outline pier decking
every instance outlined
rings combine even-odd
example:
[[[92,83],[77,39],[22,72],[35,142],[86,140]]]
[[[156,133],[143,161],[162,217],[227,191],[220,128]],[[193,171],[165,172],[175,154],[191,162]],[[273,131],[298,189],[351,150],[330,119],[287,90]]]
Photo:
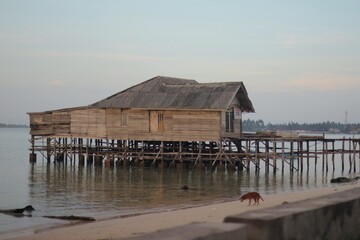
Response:
[[[325,138],[321,136],[279,136],[275,134],[245,134],[241,139],[229,138],[218,141],[205,142],[199,141],[145,141],[100,139],[32,137],[31,142],[31,151],[30,160],[35,162],[36,156],[35,152],[39,152],[47,161],[77,161],[81,164],[88,164],[114,166],[141,166],[165,168],[173,167],[177,168],[198,169],[206,168],[211,169],[221,169],[225,168],[246,171],[254,170],[258,171],[263,167],[266,172],[273,171],[284,171],[285,167],[292,171],[303,171],[320,165],[323,171],[334,171],[336,165],[341,166],[341,171],[355,172],[360,165],[356,160],[360,160],[360,138]]]

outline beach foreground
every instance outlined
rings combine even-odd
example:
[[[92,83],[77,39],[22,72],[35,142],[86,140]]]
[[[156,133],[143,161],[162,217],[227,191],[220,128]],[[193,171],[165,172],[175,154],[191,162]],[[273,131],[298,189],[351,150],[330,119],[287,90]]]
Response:
[[[353,183],[351,184],[333,185],[333,187],[312,189],[301,191],[268,195],[263,195],[264,202],[260,201],[260,205],[256,206],[248,206],[248,201],[243,202],[237,201],[226,202],[188,208],[155,213],[151,213],[123,218],[118,218],[93,222],[84,224],[78,224],[51,229],[34,229],[33,234],[10,239],[35,240],[47,239],[58,240],[67,239],[78,240],[89,239],[91,240],[118,239],[141,235],[159,230],[187,224],[194,222],[207,222],[222,223],[225,217],[230,215],[277,206],[281,204],[285,201],[289,202],[293,202],[328,195],[336,192],[343,191],[358,187],[358,184]]]

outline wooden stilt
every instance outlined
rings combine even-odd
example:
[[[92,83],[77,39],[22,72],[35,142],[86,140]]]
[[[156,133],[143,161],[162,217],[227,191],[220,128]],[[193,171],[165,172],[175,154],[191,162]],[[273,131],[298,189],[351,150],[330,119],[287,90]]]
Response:
[[[282,141],[282,173],[284,173],[285,158],[285,143],[286,142]]]
[[[291,141],[290,144],[290,171],[293,172],[294,168],[294,152],[293,145],[293,141]]]
[[[351,147],[352,143],[351,145],[351,139],[349,139],[348,141],[349,151],[349,155],[348,153],[349,157],[349,174],[352,170],[352,159],[351,154],[352,156],[351,151]]]
[[[353,161],[354,169],[353,171],[355,174],[356,170],[356,142],[354,141],[352,141],[353,145]]]
[[[249,173],[250,169],[250,144],[249,140],[246,140],[246,147],[245,151],[246,157],[246,162],[247,170]]]
[[[332,159],[333,173],[335,170],[335,144],[334,143],[336,142],[332,141]]]
[[[341,170],[343,173],[344,171],[344,158],[345,144],[345,137],[343,137],[342,142],[341,157],[341,167],[342,165]]]
[[[299,168],[302,173],[303,171],[303,141],[298,141],[298,154],[299,158],[298,163],[298,170]],[[300,163],[300,168],[299,165],[299,161]]]
[[[272,142],[273,150],[273,157],[272,155],[273,159],[273,172],[275,173],[277,169],[277,165],[276,167],[277,163],[276,165],[277,161],[276,162],[277,158],[277,146],[276,141],[274,141]]]
[[[309,172],[309,167],[310,163],[309,165],[310,151],[310,141],[306,141],[306,145],[308,145],[306,147],[307,151],[306,149],[307,157],[307,172]]]
[[[356,172],[358,166],[357,162],[360,151],[359,139],[302,139],[284,138],[278,139],[262,137],[241,139],[223,139],[216,141],[182,141],[172,142],[132,140],[86,139],[86,144],[83,138],[36,138],[32,135],[29,162],[32,157],[36,159],[35,151],[40,151],[48,161],[54,154],[54,161],[62,161],[69,158],[73,164],[78,159],[79,165],[83,165],[86,157],[89,166],[93,161],[95,156],[95,165],[102,165],[101,161],[110,166],[115,165],[115,158],[118,166],[126,166],[135,164],[142,166],[162,167],[171,162],[171,166],[182,168],[198,169],[198,166],[202,167],[206,164],[216,166],[221,169],[232,167],[242,172],[243,167],[250,171],[252,163],[255,167],[255,172],[259,174],[261,165],[265,163],[265,173],[269,172],[271,166],[276,173],[279,158],[282,162],[281,171],[284,172],[284,166],[287,162],[290,167],[290,172],[304,170],[305,158],[307,171],[315,162],[315,172],[317,165],[317,157],[322,153],[322,168],[325,173],[329,170],[329,160],[331,154],[332,171],[336,171],[336,166],[341,164],[342,171],[349,165],[349,172]],[[347,164],[345,158],[346,153],[349,157],[349,164]],[[281,147],[276,143],[281,141]],[[314,156],[316,161],[310,161]],[[338,160],[335,155],[340,155]]]

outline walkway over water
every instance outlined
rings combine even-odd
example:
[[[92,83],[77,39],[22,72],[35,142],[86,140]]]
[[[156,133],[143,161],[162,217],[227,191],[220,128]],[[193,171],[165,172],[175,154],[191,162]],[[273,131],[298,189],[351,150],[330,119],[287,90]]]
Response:
[[[323,171],[335,170],[335,166],[340,165],[342,171],[356,172],[357,166],[356,160],[360,160],[360,138],[327,138],[320,136],[277,135],[273,133],[266,134],[246,134],[240,139],[224,139],[214,142],[189,141],[183,142],[161,141],[118,140],[100,139],[36,137],[31,138],[30,161],[37,161],[35,152],[39,152],[45,159],[57,161],[79,161],[79,164],[85,164],[128,166],[150,166],[162,168],[172,167],[193,169],[198,168],[208,168],[213,169],[232,168],[238,170],[249,171],[253,168],[257,171],[264,167],[266,172],[273,171],[283,171],[287,166],[290,171],[304,171],[317,166],[319,160]]]

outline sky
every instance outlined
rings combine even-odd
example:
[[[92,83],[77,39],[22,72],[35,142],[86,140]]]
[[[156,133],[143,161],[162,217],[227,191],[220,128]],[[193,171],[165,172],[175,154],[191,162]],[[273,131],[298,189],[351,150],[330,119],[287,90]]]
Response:
[[[177,77],[196,80],[201,83],[212,82],[243,81],[256,112],[243,115],[245,119],[261,119],[265,122],[278,123],[296,122],[305,123],[330,121],[360,123],[359,97],[360,85],[360,1],[316,0],[269,0],[265,1],[199,0],[135,0],[131,1],[87,0],[0,0],[0,123],[29,124],[27,113],[88,105],[156,76]]]

